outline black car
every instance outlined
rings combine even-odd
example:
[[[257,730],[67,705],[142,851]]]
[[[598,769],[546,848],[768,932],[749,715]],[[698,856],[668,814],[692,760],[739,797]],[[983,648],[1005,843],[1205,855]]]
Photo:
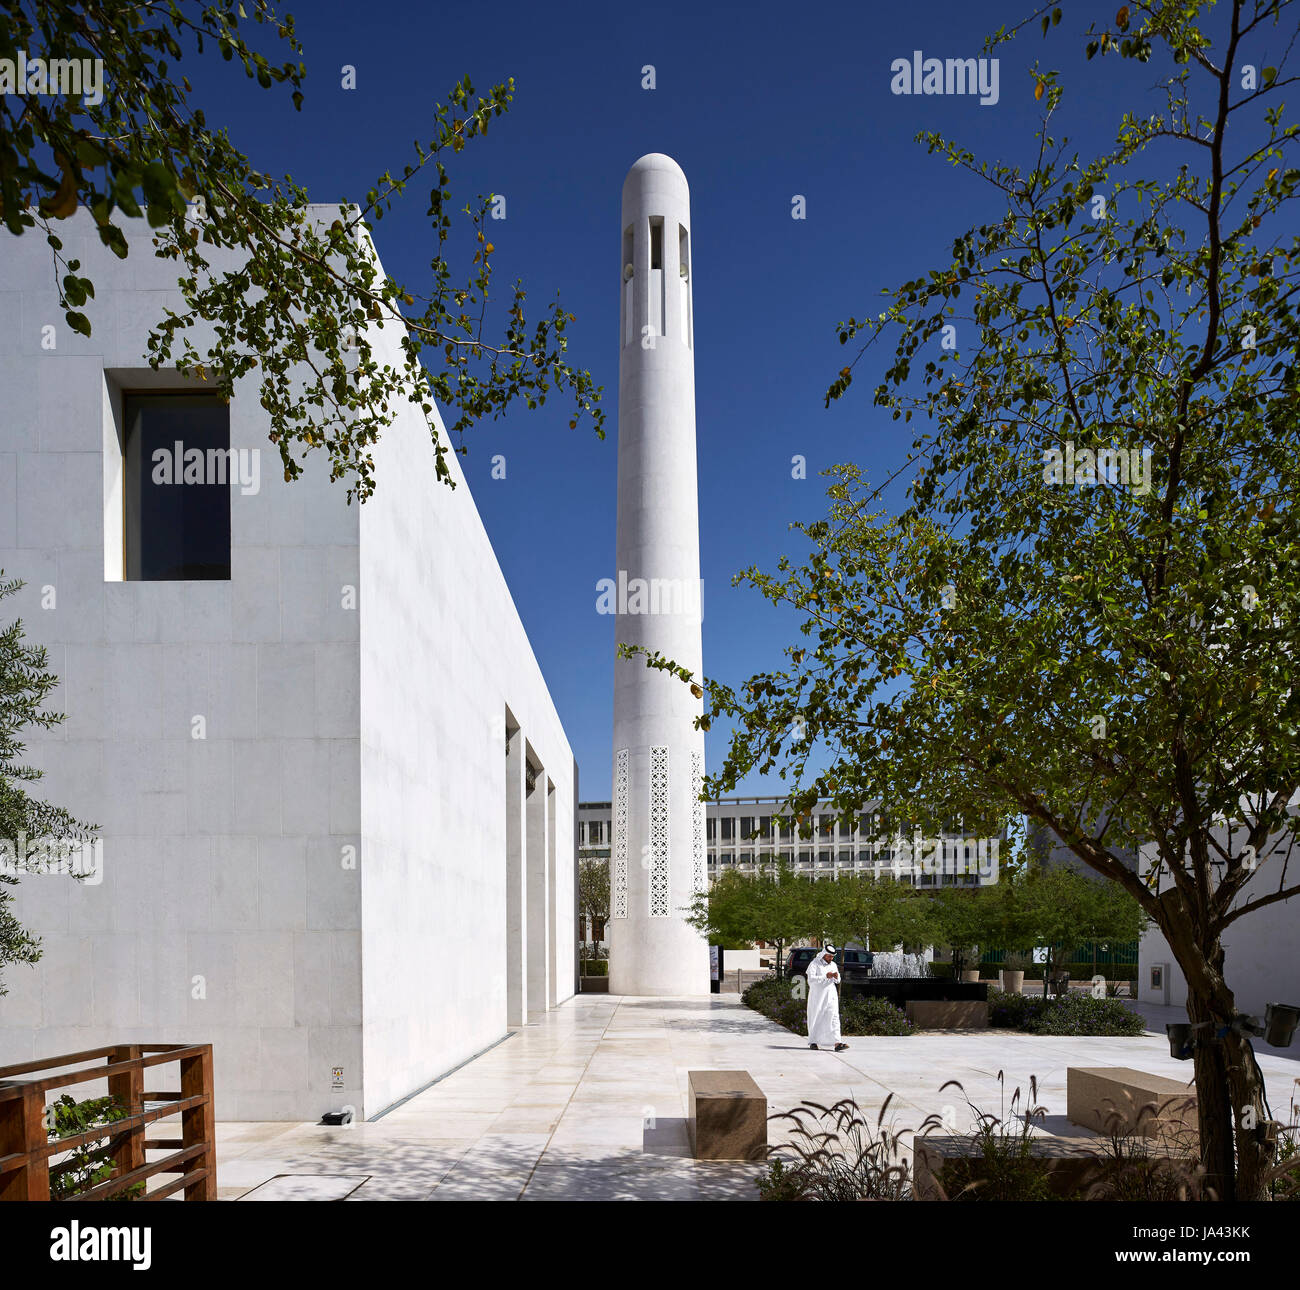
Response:
[[[839,971],[841,986],[848,987],[867,982],[870,978],[874,958],[870,951],[858,949],[840,949],[835,956],[835,962]],[[786,976],[790,977],[806,975],[807,968],[815,957],[822,954],[822,950],[810,947],[799,947],[791,950],[786,961]]]

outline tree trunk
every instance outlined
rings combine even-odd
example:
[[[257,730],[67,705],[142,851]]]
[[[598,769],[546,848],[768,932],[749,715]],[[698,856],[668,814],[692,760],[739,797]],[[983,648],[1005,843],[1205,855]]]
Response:
[[[1218,1200],[1235,1199],[1235,1177],[1232,1106],[1224,1059],[1226,1049],[1222,1044],[1206,1038],[1208,1031],[1193,1032],[1193,1059],[1198,1105],[1198,1123],[1201,1159],[1206,1171],[1205,1183]],[[1193,1025],[1204,1022],[1216,1025],[1209,1003],[1194,992],[1189,984],[1187,1011]]]
[[[1197,1092],[1201,1158],[1207,1172],[1206,1184],[1219,1200],[1254,1201],[1267,1199],[1268,1150],[1258,1140],[1256,1128],[1266,1120],[1262,1084],[1257,1074],[1248,1038],[1229,1030],[1220,1038],[1212,1038],[1215,1031],[1226,1028],[1235,1014],[1235,1003],[1225,986],[1217,1007],[1189,984],[1187,1010],[1191,1023],[1208,1022],[1213,1029],[1195,1032],[1193,1059]],[[1212,965],[1222,966],[1222,950],[1218,946],[1209,957]]]

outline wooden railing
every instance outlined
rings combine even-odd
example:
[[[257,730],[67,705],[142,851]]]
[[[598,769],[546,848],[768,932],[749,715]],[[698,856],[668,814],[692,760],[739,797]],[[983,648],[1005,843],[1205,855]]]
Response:
[[[73,1200],[105,1199],[163,1173],[180,1175],[139,1198],[160,1201],[183,1189],[185,1200],[216,1200],[215,1128],[211,1045],[131,1045],[92,1049],[55,1058],[0,1067],[0,1200],[50,1200],[51,1159],[100,1139],[107,1139],[112,1163],[111,1177],[66,1199]],[[107,1079],[108,1092],[126,1111],[125,1117],[50,1141],[46,1117],[46,1094],[68,1086]],[[180,1063],[180,1091],[145,1091],[145,1070],[172,1063]],[[180,1114],[181,1137],[146,1139],[147,1125]],[[104,1064],[34,1079],[14,1078],[102,1059]],[[168,1150],[162,1159],[147,1161],[146,1152]],[[165,1104],[146,1109],[147,1102]]]

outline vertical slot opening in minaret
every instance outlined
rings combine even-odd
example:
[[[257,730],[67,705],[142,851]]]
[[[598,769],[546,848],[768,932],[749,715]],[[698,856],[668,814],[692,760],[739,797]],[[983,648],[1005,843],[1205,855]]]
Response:
[[[691,283],[689,233],[683,226],[679,225],[679,259],[681,336],[688,348],[692,348],[691,309]]]
[[[628,225],[623,234],[620,270],[622,286],[621,293],[623,320],[622,318],[622,331],[625,345],[632,342],[634,335],[633,304],[634,255],[633,225]]]
[[[649,323],[653,330],[652,334],[657,337],[665,336],[663,253],[664,223],[663,217],[649,217],[650,246],[650,277],[648,297]]]

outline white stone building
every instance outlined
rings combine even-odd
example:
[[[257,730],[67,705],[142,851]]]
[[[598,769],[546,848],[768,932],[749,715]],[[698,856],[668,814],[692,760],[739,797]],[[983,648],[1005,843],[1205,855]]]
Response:
[[[436,482],[430,437],[418,410],[405,404],[375,450],[377,493],[365,506],[345,506],[344,489],[311,459],[301,480],[286,484],[252,385],[225,408],[143,361],[147,330],[178,302],[175,265],[152,257],[147,230],[133,232],[126,262],[102,249],[84,212],[60,231],[96,286],[90,339],[64,326],[48,249],[38,232],[0,242],[0,568],[28,585],[3,605],[49,653],[66,722],[29,740],[29,760],[47,772],[34,791],[101,827],[102,881],[80,884],[62,875],[23,878],[16,914],[45,944],[37,967],[9,966],[0,1011],[0,1065],[117,1042],[213,1042],[219,1118],[309,1119],[348,1103],[369,1118],[505,1037],[509,1029],[574,994],[577,773],[572,752],[454,453],[455,490]],[[142,482],[142,449],[191,435],[201,443],[261,452],[257,491],[227,484],[179,522],[170,499]],[[400,365],[395,334],[379,337],[379,359]]]
[[[1269,1002],[1300,1006],[1300,899],[1292,898],[1249,911],[1223,931],[1224,975],[1240,1013],[1263,1016]],[[1153,925],[1146,930],[1139,944],[1138,999],[1148,1003],[1186,1007],[1187,983],[1163,934]],[[1295,884],[1295,842],[1280,835],[1261,848],[1257,873],[1233,902],[1233,910],[1278,890],[1281,873],[1291,874],[1287,886]],[[1147,874],[1158,855],[1154,843],[1142,847],[1141,872]],[[1239,825],[1233,835],[1231,851],[1239,851],[1244,827]],[[1164,893],[1173,883],[1167,873],[1160,878],[1157,890]],[[1219,841],[1226,845],[1225,831],[1217,830]]]

